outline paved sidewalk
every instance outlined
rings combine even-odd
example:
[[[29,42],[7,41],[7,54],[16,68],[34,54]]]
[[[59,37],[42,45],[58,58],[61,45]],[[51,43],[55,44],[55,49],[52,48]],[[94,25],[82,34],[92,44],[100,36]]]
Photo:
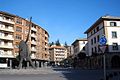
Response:
[[[52,74],[50,73],[54,74],[52,73],[58,73],[58,72],[53,70],[52,68],[39,68],[35,69],[18,69],[20,70],[16,69],[0,69],[0,74]]]

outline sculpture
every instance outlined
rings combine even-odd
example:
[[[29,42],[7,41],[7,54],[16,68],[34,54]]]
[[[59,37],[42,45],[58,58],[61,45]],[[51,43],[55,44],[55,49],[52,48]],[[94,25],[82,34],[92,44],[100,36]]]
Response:
[[[28,31],[27,39],[25,41],[23,40],[20,41],[19,46],[19,55],[20,59],[18,69],[22,68],[22,62],[24,61],[28,62],[28,60],[34,69],[35,69],[35,66],[32,61],[30,57],[30,53],[27,42],[28,42],[31,28],[32,24],[31,23],[31,19],[33,18],[30,18],[29,33]]]

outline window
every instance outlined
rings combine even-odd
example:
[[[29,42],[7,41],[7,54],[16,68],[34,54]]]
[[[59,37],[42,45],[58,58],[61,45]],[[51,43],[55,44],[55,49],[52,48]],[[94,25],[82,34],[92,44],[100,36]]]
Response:
[[[98,31],[99,31],[99,26],[95,29]]]
[[[98,34],[97,39],[97,41],[98,43],[100,38]]]
[[[113,43],[112,46],[113,51],[114,50],[118,50],[118,44],[117,43]]]
[[[112,31],[112,38],[117,38],[117,32],[116,31]]]
[[[110,26],[117,26],[116,22],[110,22]]]
[[[22,19],[18,18],[16,20],[17,25],[18,24],[22,24]]]
[[[16,35],[16,39],[21,40],[22,38],[22,36],[20,35]]]
[[[91,39],[91,45],[93,45],[93,39]]]
[[[98,52],[100,52],[100,47],[98,45]]]
[[[94,37],[94,43],[96,43],[96,37]]]
[[[93,52],[93,47],[92,49],[92,54]]]
[[[8,45],[8,41],[4,41],[4,45]]]
[[[92,30],[91,32],[91,36],[93,34]]]
[[[97,48],[95,47],[94,49],[97,54]]]
[[[20,27],[16,27],[16,31],[18,32],[22,32],[22,28]]]
[[[4,36],[7,37],[8,35],[8,33],[5,33]]]
[[[45,40],[47,40],[47,37],[45,37]]]

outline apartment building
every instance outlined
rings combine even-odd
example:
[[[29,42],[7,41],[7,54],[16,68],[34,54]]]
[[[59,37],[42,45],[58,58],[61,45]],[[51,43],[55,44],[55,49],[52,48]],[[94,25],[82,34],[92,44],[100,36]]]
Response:
[[[71,57],[73,54],[73,50],[72,46],[65,46],[65,47],[67,50],[67,57]]]
[[[88,54],[87,51],[87,39],[85,38],[81,39],[77,39],[72,43],[73,49],[73,56],[76,56],[81,52],[85,53],[87,55]]]
[[[88,50],[89,56],[93,56],[96,58],[92,60],[94,61],[91,61],[92,65],[95,66],[100,66],[98,67],[102,66],[101,67],[103,66],[102,62],[103,64],[102,60],[102,56],[101,52],[102,53],[99,47],[99,40],[103,35],[105,36],[107,40],[107,44],[106,45],[107,47],[105,52],[106,56],[106,58],[107,62],[106,60],[107,67],[112,68],[110,67],[115,68],[120,68],[120,17],[108,16],[103,16],[101,17],[89,28],[85,31],[85,34],[87,34],[88,44]]]
[[[43,62],[43,63],[49,59],[48,56],[48,43],[49,35],[47,31],[40,26],[32,22],[30,24],[30,21],[21,17],[5,12],[0,11],[0,66],[3,67],[15,67],[17,63],[15,62],[16,58],[17,57],[19,53],[19,49],[18,48],[19,46],[19,42],[22,40],[26,40],[27,36],[29,30],[28,30],[30,25],[32,25],[30,32],[29,40],[27,44],[28,44],[31,55],[32,60],[37,62],[37,66],[41,66],[41,62]]]
[[[50,47],[49,50],[50,57],[50,61],[54,63],[52,64],[59,65],[60,65],[60,62],[65,59],[67,58],[67,49],[63,46],[58,46],[54,45]]]

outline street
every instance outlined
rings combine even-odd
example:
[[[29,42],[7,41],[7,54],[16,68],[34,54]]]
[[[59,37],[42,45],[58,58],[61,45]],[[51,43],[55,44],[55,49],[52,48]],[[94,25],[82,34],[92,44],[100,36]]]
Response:
[[[34,69],[36,70],[32,69],[19,69],[21,70],[13,69],[0,69],[0,80],[100,80],[102,78],[103,74],[104,73],[100,70],[87,70],[75,69],[59,68],[41,68],[39,69]]]
[[[103,80],[103,70],[89,70],[75,69],[69,68],[71,69],[67,68],[39,68],[37,69],[19,69],[21,70],[15,69],[0,69],[0,80]],[[111,79],[109,80],[118,80],[120,79],[119,74],[120,76],[120,73],[117,69],[118,73],[113,73],[114,72],[115,72],[117,71],[112,71],[112,72],[113,74],[111,75],[113,75]]]

